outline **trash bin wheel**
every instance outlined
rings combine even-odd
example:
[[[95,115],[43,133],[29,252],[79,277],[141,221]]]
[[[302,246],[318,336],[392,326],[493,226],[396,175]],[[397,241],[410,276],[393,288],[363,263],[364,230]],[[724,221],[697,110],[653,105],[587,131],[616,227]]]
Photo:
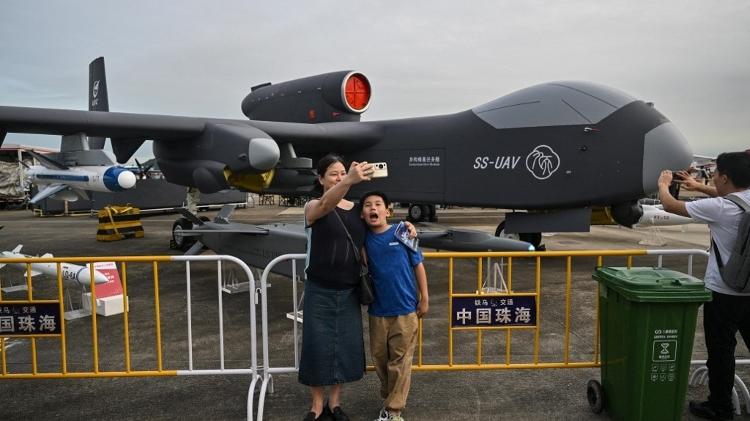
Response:
[[[597,414],[601,413],[604,407],[604,403],[603,390],[601,384],[596,380],[588,380],[587,387],[587,398],[590,408],[593,412]]]

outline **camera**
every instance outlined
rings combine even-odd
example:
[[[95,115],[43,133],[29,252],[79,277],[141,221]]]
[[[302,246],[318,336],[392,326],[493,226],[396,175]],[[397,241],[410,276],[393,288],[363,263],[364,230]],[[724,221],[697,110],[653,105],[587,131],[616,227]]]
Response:
[[[372,163],[374,172],[373,171],[372,178],[380,178],[387,177],[388,175],[387,163],[383,162],[374,162],[376,163]]]

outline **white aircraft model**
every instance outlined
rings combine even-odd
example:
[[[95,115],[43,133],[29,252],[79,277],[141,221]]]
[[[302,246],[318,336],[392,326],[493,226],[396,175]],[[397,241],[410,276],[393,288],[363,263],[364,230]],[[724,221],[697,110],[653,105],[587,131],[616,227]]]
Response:
[[[89,267],[62,262],[60,265],[63,280],[76,282],[85,286],[89,286],[91,279],[91,272]],[[57,276],[57,263],[33,263],[31,266],[31,277],[41,274],[49,275],[55,277]],[[20,253],[22,246],[20,244],[11,251],[4,251],[0,252],[0,257],[9,258],[28,258],[33,256]],[[100,284],[108,282],[107,276],[98,270],[94,270],[94,280],[95,284]],[[7,263],[7,264],[25,271],[28,265],[24,263]],[[40,257],[55,257],[51,254],[47,253]],[[5,267],[5,263],[0,263],[0,268]],[[25,272],[24,276],[28,276]]]
[[[664,211],[663,206],[661,205],[650,205],[642,204],[643,214],[635,226],[641,227],[652,226],[669,226],[682,225],[692,223],[698,223],[694,219],[678,215]]]
[[[134,187],[136,183],[136,177],[133,172],[120,166],[66,166],[54,160],[37,153],[31,153],[44,165],[30,166],[27,172],[30,182],[38,186],[39,192],[28,202],[35,204],[48,197],[60,200],[75,201],[80,197],[88,200],[88,196],[85,191],[113,192],[122,191]]]

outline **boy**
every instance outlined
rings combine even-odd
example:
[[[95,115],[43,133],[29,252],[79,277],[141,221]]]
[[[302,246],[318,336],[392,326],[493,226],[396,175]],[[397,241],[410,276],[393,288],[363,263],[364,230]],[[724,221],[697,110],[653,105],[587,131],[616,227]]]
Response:
[[[388,224],[387,220],[389,203],[385,193],[375,191],[364,194],[360,202],[362,206],[362,217],[369,228],[365,242],[368,266],[374,280],[375,300],[369,307],[369,327],[371,352],[377,374],[381,383],[380,395],[384,402],[377,421],[402,421],[401,412],[405,405],[410,385],[411,365],[417,339],[418,321],[428,311],[429,301],[427,286],[427,279],[421,252],[412,250],[395,237],[396,226]]]

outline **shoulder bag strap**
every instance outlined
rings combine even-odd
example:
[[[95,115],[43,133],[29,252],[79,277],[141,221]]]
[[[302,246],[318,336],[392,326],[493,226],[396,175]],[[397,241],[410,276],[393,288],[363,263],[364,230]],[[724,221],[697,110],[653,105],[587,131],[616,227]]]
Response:
[[[734,203],[739,207],[745,212],[750,212],[750,205],[741,198],[738,196],[734,194],[728,194],[728,195],[724,197],[726,199]]]
[[[362,263],[360,253],[349,232],[346,225],[336,208],[334,208],[333,212],[337,217],[341,223],[344,229],[346,234],[349,241],[352,245],[354,250],[355,257],[357,261],[361,266]]]
[[[711,237],[711,244],[715,253],[717,264],[720,270],[721,269],[722,269],[724,265],[719,251],[715,241],[714,240],[712,236]]]
[[[737,205],[744,212],[750,212],[750,206],[742,199],[736,195],[730,194],[723,197],[727,200]],[[724,265],[719,251],[713,236],[711,236],[711,243],[715,253],[717,260],[717,264],[720,269],[722,269]]]

